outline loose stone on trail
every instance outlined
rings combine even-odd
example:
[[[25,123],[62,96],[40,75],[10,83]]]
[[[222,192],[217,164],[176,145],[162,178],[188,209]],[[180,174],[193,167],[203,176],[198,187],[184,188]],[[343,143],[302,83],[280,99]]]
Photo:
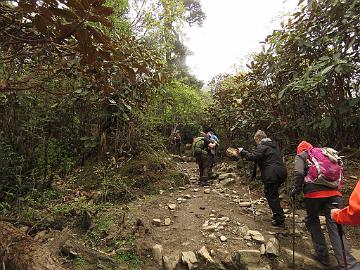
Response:
[[[270,238],[268,242],[266,244],[266,254],[273,255],[277,257],[280,253],[280,244],[278,240],[279,239],[274,238]]]
[[[214,261],[210,254],[209,253],[205,246],[203,246],[198,252],[199,256],[203,258],[204,259],[206,263],[214,263]]]
[[[221,235],[220,238],[221,242],[223,242],[227,241],[227,238],[225,236]]]
[[[162,264],[162,255],[163,249],[162,245],[157,244],[153,246],[152,249],[153,256],[156,262],[161,266]]]
[[[168,207],[170,210],[175,210],[176,206],[176,204],[169,204]]]
[[[251,203],[249,202],[239,202],[239,206],[242,207],[250,207],[251,205]]]
[[[253,230],[249,230],[247,233],[247,235],[251,236],[252,239],[257,242],[261,243],[265,243],[265,239],[263,235],[258,231]]]
[[[161,226],[161,219],[153,219],[152,222],[153,225],[157,226]]]
[[[168,226],[171,224],[171,219],[170,218],[166,218],[164,222],[165,225]]]
[[[189,270],[196,268],[197,268],[198,265],[198,261],[194,252],[190,251],[186,252],[182,252],[182,254],[181,258],[183,263],[187,265]]]

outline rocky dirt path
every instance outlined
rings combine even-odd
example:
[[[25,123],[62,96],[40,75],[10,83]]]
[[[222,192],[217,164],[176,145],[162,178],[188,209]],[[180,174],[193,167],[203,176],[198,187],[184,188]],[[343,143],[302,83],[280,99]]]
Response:
[[[292,251],[292,235],[288,229],[279,229],[271,226],[271,214],[261,190],[251,190],[251,201],[250,199],[246,181],[236,168],[236,163],[219,164],[215,169],[219,177],[207,187],[201,187],[197,185],[197,165],[193,162],[181,162],[178,168],[188,175],[191,182],[179,188],[171,188],[165,191],[160,190],[159,195],[146,197],[142,200],[129,205],[130,212],[134,214],[141,222],[145,229],[143,233],[136,235],[137,242],[144,256],[148,258],[146,264],[143,269],[291,269]],[[324,269],[318,263],[310,258],[311,245],[303,222],[304,211],[296,210],[296,269]],[[251,205],[252,200],[255,213],[254,217]],[[286,222],[291,225],[290,216]],[[286,209],[287,214],[291,216],[290,210]],[[337,269],[335,267],[326,269]],[[321,220],[324,225],[325,220]]]

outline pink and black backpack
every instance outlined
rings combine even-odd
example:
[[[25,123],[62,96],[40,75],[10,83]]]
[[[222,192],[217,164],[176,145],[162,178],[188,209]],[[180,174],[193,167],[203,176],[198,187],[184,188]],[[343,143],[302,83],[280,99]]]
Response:
[[[329,187],[336,188],[343,186],[343,164],[339,156],[337,151],[331,148],[319,148],[315,147],[305,151],[308,153],[307,166],[307,174],[305,177],[305,183],[312,183],[320,185],[324,185]]]

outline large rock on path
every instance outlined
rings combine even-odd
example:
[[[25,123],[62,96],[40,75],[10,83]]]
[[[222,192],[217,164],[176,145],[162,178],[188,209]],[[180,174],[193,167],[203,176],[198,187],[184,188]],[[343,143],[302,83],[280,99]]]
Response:
[[[249,230],[247,233],[248,236],[251,236],[252,239],[257,242],[262,244],[265,243],[265,239],[263,235],[258,231],[253,230]]]
[[[181,259],[183,263],[187,265],[189,270],[194,269],[198,267],[198,261],[196,256],[194,252],[190,251],[186,252],[182,252],[182,254]]]
[[[295,251],[295,265],[296,265],[298,269],[306,269],[317,270],[324,269],[324,267],[318,262],[310,257],[309,257],[304,254]],[[288,258],[289,264],[291,264],[292,260],[292,250],[287,248],[283,248],[284,253]]]
[[[238,250],[233,257],[233,260],[236,266],[239,267],[241,267],[238,269],[247,269],[247,267],[252,266],[258,266],[260,262],[260,255],[261,255],[259,250]],[[244,267],[244,268],[240,268],[242,267]]]
[[[162,257],[163,247],[161,245],[157,244],[156,244],[152,247],[152,251],[154,259],[158,264],[159,265],[161,266],[162,264]]]
[[[175,270],[180,260],[180,258],[178,254],[172,254],[174,255],[163,256],[163,265],[166,270]]]
[[[213,259],[208,251],[204,245],[198,252],[199,257],[201,257],[208,265],[208,263],[212,264],[215,263]]]
[[[266,254],[274,256],[279,256],[280,252],[280,244],[278,240],[279,239],[274,238],[270,238],[268,242],[266,244]]]

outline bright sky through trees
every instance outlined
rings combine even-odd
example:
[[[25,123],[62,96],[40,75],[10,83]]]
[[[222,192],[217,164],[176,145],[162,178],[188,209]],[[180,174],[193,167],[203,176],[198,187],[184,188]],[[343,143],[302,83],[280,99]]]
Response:
[[[299,0],[224,0],[220,1],[210,0],[201,0],[202,7],[207,17],[202,27],[194,27],[186,29],[186,38],[185,43],[194,54],[187,57],[187,65],[191,68],[191,72],[204,82],[208,82],[213,77],[220,73],[235,71],[235,66],[244,65],[246,64],[251,53],[258,51],[262,47],[259,42],[263,41],[272,30],[278,28],[282,19],[296,9]]]

